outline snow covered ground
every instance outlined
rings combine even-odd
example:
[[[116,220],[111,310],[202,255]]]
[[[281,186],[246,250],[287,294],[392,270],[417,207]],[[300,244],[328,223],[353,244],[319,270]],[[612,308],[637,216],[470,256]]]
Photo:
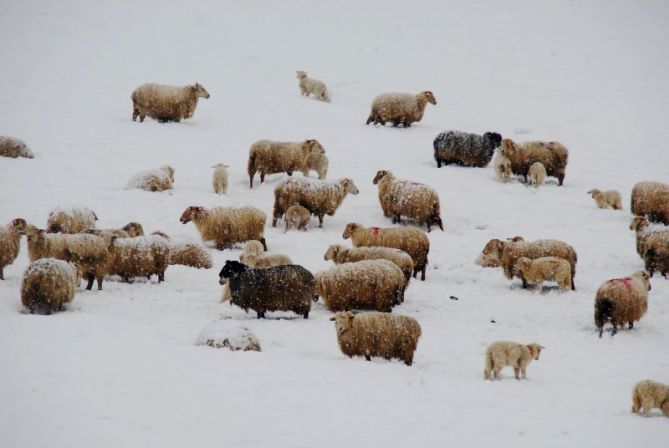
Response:
[[[149,232],[159,229],[178,239],[199,240],[195,227],[177,220],[187,205],[254,205],[271,215],[273,188],[285,175],[272,175],[249,191],[245,169],[249,145],[258,139],[295,140],[318,138],[330,159],[329,178],[353,177],[361,193],[347,198],[335,216],[305,233],[267,227],[269,250],[285,254],[315,273],[330,266],[322,257],[329,244],[344,243],[340,235],[348,221],[386,227],[371,180],[378,169],[391,169],[398,177],[426,182],[439,191],[446,232],[432,231],[427,281],[411,281],[404,303],[393,311],[417,318],[424,330],[412,368],[396,361],[349,359],[339,353],[330,312],[315,303],[308,321],[282,312],[264,321],[220,301],[217,273],[226,259],[236,259],[242,250],[211,251],[216,266],[209,270],[169,267],[165,283],[105,281],[103,292],[79,290],[68,311],[48,317],[24,314],[19,299],[20,280],[28,261],[24,238],[20,255],[0,283],[0,443],[3,447],[220,446],[230,447],[429,446],[659,446],[669,433],[665,417],[641,418],[630,413],[632,384],[646,377],[669,383],[669,280],[653,277],[648,313],[632,330],[599,339],[592,320],[595,289],[605,280],[642,269],[630,229],[629,191],[638,180],[669,181],[668,139],[669,7],[662,1],[397,1],[165,2],[142,0],[108,2],[0,0],[0,134],[26,139],[37,158],[0,160],[0,224],[19,216],[43,228],[50,208],[82,203],[96,211],[100,227],[115,227],[139,220]],[[431,140],[446,128],[478,132],[493,130],[516,140],[559,140],[571,150],[564,187],[552,180],[539,190],[495,181],[493,169],[435,168]],[[473,261],[489,238],[515,236],[566,240],[578,250],[577,292],[537,294],[505,279],[500,270],[477,267]],[[199,103],[194,118],[181,123],[132,122],[130,92],[148,81],[172,84],[203,83],[212,97]],[[372,97],[383,91],[418,91],[432,89],[439,104],[427,108],[423,121],[408,130],[365,126]],[[487,344],[502,338],[547,346],[540,360],[529,365],[527,381],[515,382],[509,369],[498,383],[483,381],[483,355]],[[241,321],[259,337],[263,352],[231,352],[194,345],[203,327],[220,318]],[[176,167],[175,189],[168,194],[123,189],[133,173],[165,164]],[[300,97],[294,70],[304,70],[329,85],[331,105]],[[622,191],[625,211],[599,210],[586,192],[593,187]],[[222,198],[211,191],[211,164],[230,164],[231,186]]]

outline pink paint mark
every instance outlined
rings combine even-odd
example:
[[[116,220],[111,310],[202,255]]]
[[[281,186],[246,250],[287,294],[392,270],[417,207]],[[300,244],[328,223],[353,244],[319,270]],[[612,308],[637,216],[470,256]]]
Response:
[[[379,227],[372,227],[371,229],[373,237],[374,236],[378,236],[380,229]]]
[[[608,282],[614,284],[621,283],[624,285],[626,289],[630,290],[632,285],[632,278],[630,277],[624,277],[626,278],[622,278],[612,279]]]

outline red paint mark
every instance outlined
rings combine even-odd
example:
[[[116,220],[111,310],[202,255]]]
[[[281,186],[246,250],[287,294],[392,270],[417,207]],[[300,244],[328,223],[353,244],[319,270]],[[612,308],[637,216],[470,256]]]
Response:
[[[378,236],[380,229],[379,227],[372,227],[371,229],[373,237],[374,236]]]
[[[627,277],[625,278],[621,278],[613,279],[609,280],[609,282],[614,284],[621,283],[625,286],[626,289],[630,290],[632,285],[632,279],[631,277]]]

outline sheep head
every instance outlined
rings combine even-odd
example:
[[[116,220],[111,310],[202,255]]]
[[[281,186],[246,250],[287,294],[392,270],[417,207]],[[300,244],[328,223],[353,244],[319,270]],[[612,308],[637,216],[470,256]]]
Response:
[[[533,343],[526,345],[529,350],[531,355],[534,360],[539,360],[539,358],[541,350],[545,348],[542,345],[534,343]]]
[[[638,279],[642,281],[643,283],[647,285],[647,290],[650,291],[651,289],[650,280],[650,276],[648,272],[644,270],[636,272],[631,276]]]
[[[484,267],[499,267],[501,263],[501,255],[505,244],[506,243],[498,239],[492,239],[485,245],[481,253],[474,262]]]
[[[183,224],[186,224],[192,220],[196,220],[206,215],[206,210],[204,207],[194,206],[189,206],[182,214],[179,221]]]
[[[45,230],[37,228],[32,225],[28,225],[25,231],[26,236],[28,244],[32,245],[38,248],[44,248],[46,245]]]
[[[330,321],[334,321],[337,334],[340,335],[351,329],[352,322],[355,316],[351,311],[346,311],[344,312],[339,312],[335,314],[335,316],[330,318]]]
[[[355,185],[352,179],[348,178],[344,178],[339,180],[339,184],[341,185],[343,189],[345,194],[351,194],[355,195],[359,194],[359,190],[358,189]]]
[[[175,171],[172,167],[168,165],[165,165],[160,168],[160,169],[166,173],[173,182],[174,180],[174,175]]]
[[[139,236],[143,236],[144,234],[143,227],[140,223],[136,222],[130,222],[121,229],[125,231],[131,236],[134,237]]]
[[[304,71],[299,71],[299,70],[295,72],[297,74],[296,78],[301,79],[303,79],[307,77],[307,73]]]
[[[527,271],[530,267],[532,260],[526,257],[520,257],[516,262],[516,263],[514,267],[514,275],[518,275],[522,274]]]
[[[317,140],[313,139],[308,139],[304,141],[303,151],[304,149],[307,154],[324,154],[325,152],[324,148],[323,147]]]
[[[340,250],[341,246],[339,245],[330,245],[328,249],[324,255],[324,259],[325,261],[334,260],[336,259],[337,255]]]
[[[630,226],[630,230],[638,231],[642,230],[650,225],[650,224],[647,218],[643,216],[635,216],[631,222]]]
[[[219,284],[225,284],[224,280],[231,278],[235,278],[239,276],[243,273],[250,268],[239,262],[234,260],[227,260],[224,266],[219,273]]]
[[[492,143],[492,148],[494,149],[500,146],[502,139],[502,135],[496,132],[485,132],[482,137]]]
[[[387,177],[394,178],[392,172],[385,170],[378,170],[373,180],[373,184],[376,185],[384,178]]]
[[[362,228],[362,225],[357,223],[348,223],[346,226],[342,236],[344,238],[342,239],[347,239],[351,237],[356,231],[357,230]]]
[[[257,256],[263,254],[264,248],[261,242],[256,240],[250,240],[245,243],[244,254],[252,256]]]
[[[25,234],[27,226],[27,222],[22,218],[17,218],[13,220],[11,224],[15,231],[20,235]]]
[[[419,94],[419,95],[425,99],[428,102],[434,105],[438,104],[432,92],[430,91],[424,91]]]
[[[189,87],[191,92],[197,97],[208,99],[210,95],[207,91],[201,84],[197,83],[194,84]]]
[[[512,160],[514,159],[516,155],[519,150],[518,146],[513,140],[509,139],[502,139],[500,146],[500,153],[506,157]]]

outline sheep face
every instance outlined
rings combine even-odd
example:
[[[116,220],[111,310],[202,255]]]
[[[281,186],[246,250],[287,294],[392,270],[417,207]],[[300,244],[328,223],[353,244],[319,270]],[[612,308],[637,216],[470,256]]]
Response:
[[[303,71],[296,71],[297,76],[295,77],[298,79],[305,79],[307,77],[307,73]]]
[[[487,132],[483,134],[483,138],[491,142],[493,144],[491,145],[493,150],[498,147],[499,147],[502,141],[502,135],[496,132]]]
[[[190,86],[191,93],[192,91],[196,97],[199,97],[207,99],[211,96],[210,95],[203,86],[198,83],[194,85]]]
[[[355,223],[348,223],[346,226],[342,236],[344,238],[342,239],[347,239],[351,237],[355,232],[357,230],[362,227],[360,226],[362,225]]]
[[[437,102],[432,92],[430,91],[424,91],[420,94],[426,99],[426,101],[436,106]]]
[[[190,206],[183,212],[180,218],[180,222],[183,224],[186,224],[192,220],[197,218],[205,213],[205,209],[202,207],[194,206]]]
[[[590,194],[592,198],[596,198],[594,197],[601,193],[601,191],[597,189],[593,189],[589,191],[588,190],[587,194]]]
[[[644,270],[645,271],[639,271],[632,275],[632,276],[641,280],[647,285],[647,290],[650,291],[651,289],[650,280],[650,276],[648,272]]]
[[[340,246],[338,245],[330,245],[328,249],[324,255],[324,260],[327,261],[331,260],[335,260],[339,251]]]
[[[227,279],[232,278],[236,278],[250,268],[241,263],[237,261],[231,260],[227,260],[224,266],[219,273],[219,283],[223,284],[227,283]]]
[[[340,181],[340,185],[343,187],[345,195],[346,194],[351,194],[355,195],[359,194],[359,190],[358,189],[355,185],[352,179],[346,178],[345,178]]]
[[[483,267],[499,267],[501,264],[501,256],[504,246],[504,242],[498,239],[492,239],[485,245],[481,253],[475,261],[477,265],[478,264]]]
[[[526,257],[520,257],[516,262],[516,264],[514,268],[514,275],[520,275],[527,270],[529,270],[532,260]]]
[[[145,235],[144,234],[143,228],[141,224],[136,222],[130,222],[125,226],[121,229],[127,232],[131,237],[141,236]]]
[[[350,330],[352,326],[352,322],[355,316],[350,310],[345,312],[338,312],[335,316],[330,318],[330,321],[334,321],[337,334],[341,335]]]
[[[35,244],[35,247],[42,248],[46,245],[46,239],[44,235],[45,231],[43,229],[39,229],[32,226],[29,226],[25,233],[27,240],[29,244],[31,243]]]
[[[541,350],[545,348],[545,347],[535,343],[531,343],[533,344],[528,344],[527,346],[533,359],[535,360],[539,360],[539,358]]]
[[[500,153],[506,157],[510,159],[515,158],[516,153],[518,149],[517,145],[510,139],[502,139],[500,146]]]
[[[378,171],[377,171],[376,175],[373,180],[373,184],[376,185],[377,185],[379,181],[380,181],[385,177],[389,175],[392,176],[392,173],[389,171],[384,170],[380,170]]]
[[[27,226],[27,222],[22,218],[17,218],[12,221],[12,226],[17,233],[21,235],[25,234]]]
[[[160,169],[166,173],[172,181],[173,183],[174,179],[174,175],[175,169],[168,165],[164,165],[166,166],[162,166]]]
[[[308,148],[308,152],[310,155],[313,154],[325,154],[325,150],[323,147],[317,140],[313,139],[307,139],[306,142]]]
[[[649,226],[649,222],[647,218],[642,216],[638,216],[634,218],[633,219],[630,225],[630,230],[638,231],[643,229]]]

